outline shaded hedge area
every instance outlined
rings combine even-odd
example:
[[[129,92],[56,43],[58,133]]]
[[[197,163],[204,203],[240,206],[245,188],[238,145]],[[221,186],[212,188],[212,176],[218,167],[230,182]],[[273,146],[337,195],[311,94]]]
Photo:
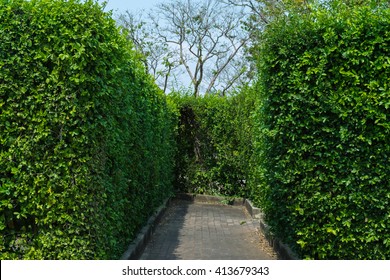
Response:
[[[389,121],[390,109],[390,12],[388,8],[361,6],[346,8],[339,6],[333,9],[319,8],[309,14],[291,14],[268,26],[264,35],[259,56],[260,78],[260,107],[257,111],[257,138],[255,145],[254,161],[257,165],[253,182],[256,202],[266,211],[267,221],[276,235],[292,246],[303,258],[316,259],[390,259],[390,125]]]
[[[156,206],[172,192],[173,169],[175,149],[174,131],[176,120],[173,107],[160,92],[144,69],[138,55],[120,33],[110,15],[103,12],[101,7],[93,1],[16,0],[12,1],[1,0],[0,5],[0,230],[0,259],[114,259],[120,257],[140,227]]]
[[[249,161],[252,151],[251,123],[248,121],[254,107],[253,90],[246,86],[240,93],[232,96],[222,97],[211,95],[195,98],[191,96],[185,96],[175,95],[171,97],[177,105],[180,116],[178,126],[177,143],[178,151],[176,159],[175,186],[176,190],[192,193],[248,197],[249,193],[246,180],[249,169]]]

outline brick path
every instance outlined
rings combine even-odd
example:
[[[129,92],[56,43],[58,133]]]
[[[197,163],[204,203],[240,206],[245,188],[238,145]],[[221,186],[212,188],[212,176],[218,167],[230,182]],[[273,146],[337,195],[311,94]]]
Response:
[[[246,260],[251,259],[256,260],[260,259],[263,260],[276,259],[276,255],[268,245],[264,239],[259,233],[259,225],[258,221],[254,220],[245,212],[243,207],[200,203],[195,203],[182,200],[173,200],[165,213],[156,229],[154,234],[145,249],[140,259],[169,260],[220,260],[229,259]]]

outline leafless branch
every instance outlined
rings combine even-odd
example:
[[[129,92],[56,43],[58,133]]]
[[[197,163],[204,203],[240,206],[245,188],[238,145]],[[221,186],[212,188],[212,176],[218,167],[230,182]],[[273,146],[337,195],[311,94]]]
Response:
[[[243,17],[242,10],[230,5],[225,5],[219,0],[196,1],[190,0],[171,0],[171,2],[164,2],[158,5],[149,15],[147,32],[139,34],[133,31],[137,21],[133,21],[129,26],[123,25],[135,35],[131,39],[147,56],[149,70],[155,78],[163,80],[164,90],[166,90],[170,78],[183,69],[191,83],[194,95],[198,96],[213,89],[224,74],[232,78],[225,85],[218,83],[220,87],[226,91],[239,80],[236,76],[242,76],[234,72],[235,68],[230,66],[235,57],[242,56],[243,46],[248,42],[249,34],[241,28],[241,21]],[[144,21],[141,21],[140,27],[144,28]],[[242,58],[241,63],[247,63]],[[149,45],[154,43],[154,48]],[[226,0],[232,3],[233,0]],[[149,48],[146,52],[145,47]],[[141,36],[145,35],[146,39]]]

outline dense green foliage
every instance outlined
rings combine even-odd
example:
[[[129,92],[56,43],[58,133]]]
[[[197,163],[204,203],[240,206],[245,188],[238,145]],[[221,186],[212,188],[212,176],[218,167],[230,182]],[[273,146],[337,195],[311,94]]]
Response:
[[[250,125],[247,121],[253,109],[253,102],[250,88],[244,88],[240,94],[228,97],[221,97],[214,95],[208,95],[198,98],[187,96],[174,96],[180,115],[177,142],[178,150],[176,162],[176,190],[204,194],[212,194],[230,196],[248,196],[248,190],[246,183],[248,169],[248,160],[252,151],[251,133]]]
[[[107,259],[118,258],[124,251],[136,232],[150,213],[171,191],[173,175],[174,137],[175,117],[170,106],[146,73],[137,54],[118,30],[114,21],[99,5],[92,1],[36,0],[29,1],[15,0],[0,0],[0,209],[0,259]]]
[[[255,143],[254,160],[256,164],[253,187],[256,200],[266,213],[267,221],[276,235],[291,245],[303,258],[328,259],[390,259],[390,120],[390,10],[379,6],[346,8],[342,5],[329,8],[321,8],[306,14],[290,14],[270,24],[263,35],[259,58],[260,80],[259,86],[260,104],[256,118],[257,139]]]
[[[267,221],[274,234],[290,245],[303,258],[326,259],[390,259],[390,124],[388,120],[390,104],[390,10],[374,1],[374,6],[339,5],[341,1],[323,1],[328,6],[316,7],[309,5],[274,18],[261,35],[261,46],[251,48],[258,58],[259,80],[251,87],[243,87],[239,93],[226,97],[212,95],[196,98],[179,94],[165,97],[146,73],[139,55],[120,33],[111,17],[94,1],[62,0],[0,0],[0,259],[109,259],[118,258],[156,206],[173,191],[172,181],[178,191],[220,195],[249,197],[265,211]]]

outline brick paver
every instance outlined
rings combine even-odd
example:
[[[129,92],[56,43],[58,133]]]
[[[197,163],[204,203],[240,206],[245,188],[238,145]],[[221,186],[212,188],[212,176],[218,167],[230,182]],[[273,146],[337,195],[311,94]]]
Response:
[[[264,260],[275,259],[275,255],[264,249],[264,242],[259,234],[259,225],[258,221],[254,220],[244,211],[243,207],[200,203],[195,203],[182,200],[174,200],[168,208],[157,227],[150,241],[140,259],[168,260],[220,260],[229,259],[246,260],[251,259],[256,260],[260,259]]]

